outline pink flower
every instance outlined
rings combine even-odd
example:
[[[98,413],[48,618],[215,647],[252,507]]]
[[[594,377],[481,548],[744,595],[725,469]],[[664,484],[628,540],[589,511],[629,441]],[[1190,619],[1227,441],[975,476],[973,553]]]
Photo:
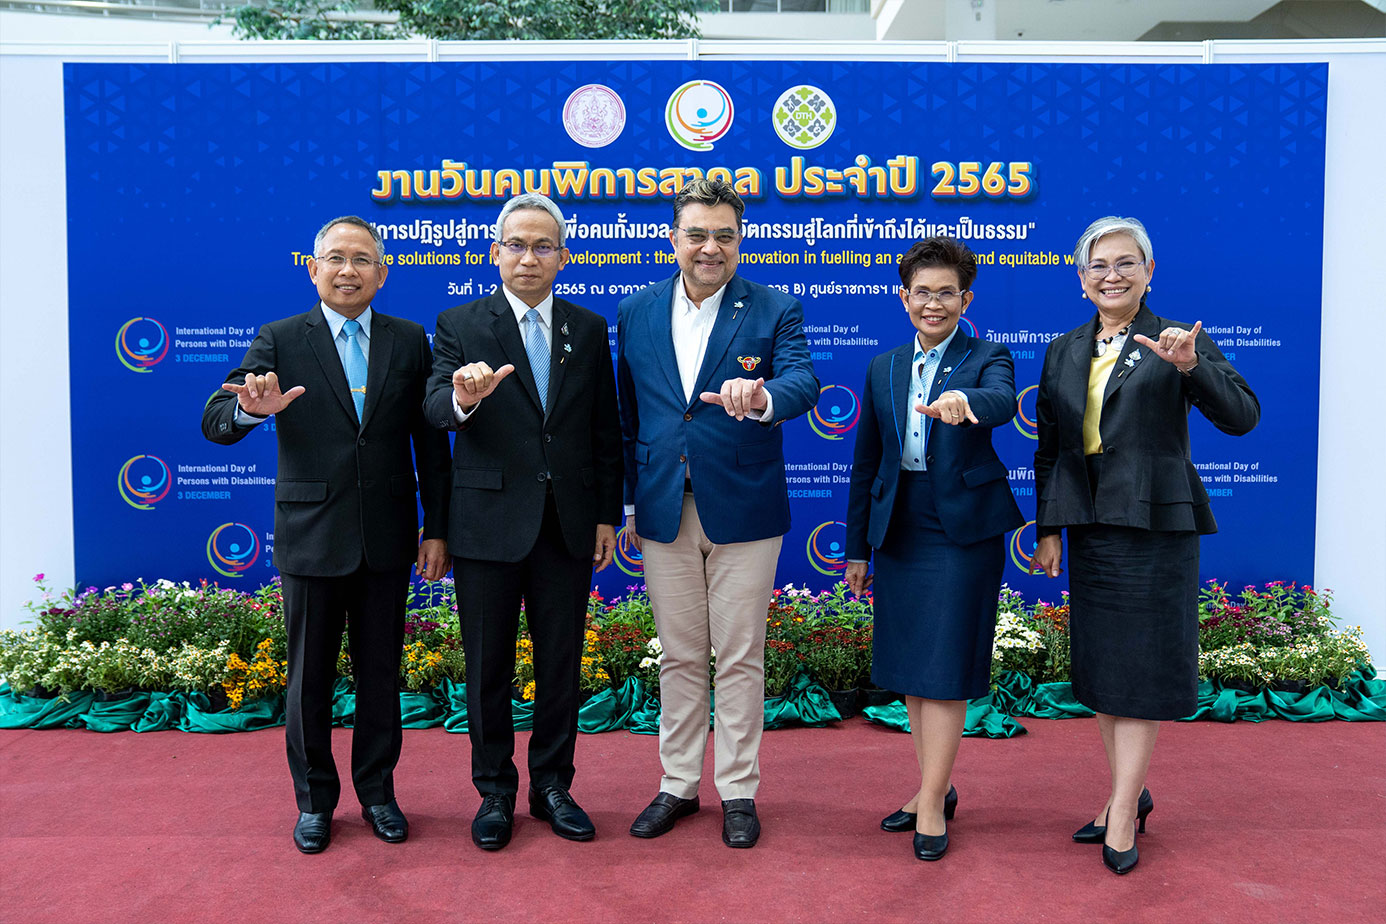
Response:
[[[37,573],[33,578],[33,582],[39,582],[43,581],[45,577],[45,573]]]

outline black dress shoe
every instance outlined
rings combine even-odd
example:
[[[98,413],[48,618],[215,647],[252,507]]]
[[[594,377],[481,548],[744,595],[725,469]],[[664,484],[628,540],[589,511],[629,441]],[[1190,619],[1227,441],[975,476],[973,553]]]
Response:
[[[899,810],[883,818],[880,825],[883,831],[895,833],[914,831],[916,825],[917,813]],[[956,812],[958,801],[958,795],[955,788],[951,785],[944,801],[944,820],[952,820]]]
[[[477,846],[485,850],[499,850],[509,843],[512,835],[514,808],[514,796],[510,794],[491,793],[485,795],[473,821],[471,828],[472,839]]]
[[[1104,840],[1106,828],[1105,824],[1099,825],[1094,822],[1090,822],[1073,834],[1072,838],[1075,842],[1089,844],[1101,844]],[[1153,798],[1146,787],[1139,796],[1137,817],[1139,833],[1145,833],[1147,815],[1151,814],[1154,807]]]
[[[724,816],[722,838],[727,847],[740,848],[749,848],[755,846],[761,833],[761,827],[757,816],[754,799],[734,799],[722,801]]]
[[[409,826],[406,818],[393,799],[384,804],[362,807],[362,817],[370,824],[375,835],[388,843],[398,843],[407,840]]]
[[[321,852],[327,848],[330,842],[330,832],[332,811],[317,813],[302,812],[293,830],[293,838],[296,848],[307,855]]]
[[[1133,845],[1130,849],[1123,851],[1118,851],[1107,845],[1104,840],[1102,852],[1102,858],[1105,866],[1118,875],[1123,875],[1135,867],[1138,862],[1138,850],[1134,842],[1135,834],[1133,830]]]
[[[650,804],[640,814],[630,827],[630,835],[643,838],[652,838],[660,836],[671,830],[678,819],[698,812],[700,807],[699,799],[697,795],[689,799],[683,799],[661,791]]]
[[[944,834],[936,836],[926,835],[916,832],[913,839],[913,850],[917,859],[925,861],[935,861],[941,859],[947,851],[949,844],[949,839],[946,830]]]
[[[573,799],[567,790],[557,786],[550,786],[538,791],[530,788],[528,794],[530,814],[536,818],[550,822],[552,830],[561,837],[575,841],[588,841],[595,837],[595,828],[589,816]]]

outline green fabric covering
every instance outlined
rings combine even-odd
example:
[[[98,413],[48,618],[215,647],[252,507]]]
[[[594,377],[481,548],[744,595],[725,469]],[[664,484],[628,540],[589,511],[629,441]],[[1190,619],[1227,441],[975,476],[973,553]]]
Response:
[[[69,727],[80,727],[79,716],[88,711],[95,695],[90,692],[72,692],[66,702],[61,697],[52,699],[13,694],[6,683],[0,691],[0,729],[39,729]]]
[[[0,729],[86,728],[98,732],[177,730],[208,733],[257,730],[282,725],[285,720],[283,695],[246,703],[238,710],[213,711],[206,694],[178,692],[137,692],[125,699],[98,703],[93,692],[71,692],[67,700],[19,695],[0,682]],[[1207,680],[1200,684],[1198,708],[1189,720],[1240,721],[1386,721],[1386,685],[1369,665],[1362,667],[1336,688],[1322,686],[1300,693],[1263,689],[1247,692]],[[992,695],[969,702],[964,736],[1003,738],[1025,733],[1022,725],[1010,716],[1057,718],[1089,716],[1093,713],[1074,699],[1068,683],[1035,684],[1029,676],[1010,672],[1002,674]],[[660,704],[639,678],[631,678],[615,689],[603,691],[589,699],[579,710],[579,731],[590,733],[623,729],[638,734],[658,734]],[[466,685],[446,679],[436,691],[400,693],[402,719],[406,728],[444,727],[448,732],[467,733]],[[800,673],[784,696],[765,701],[765,728],[772,729],[795,723],[819,727],[840,718],[825,690]],[[348,680],[338,679],[334,685],[333,724],[351,728],[355,711],[355,695]],[[909,730],[903,703],[863,709],[866,719],[894,728]],[[533,702],[512,701],[512,713],[517,731],[533,728]]]
[[[78,718],[87,729],[99,732],[115,732],[131,730],[143,717],[151,702],[151,693],[139,692],[120,700],[100,702],[94,701],[86,713],[81,714]]]
[[[993,694],[969,701],[962,737],[1009,738],[1028,733],[1024,726],[997,708],[993,701]],[[870,721],[903,731],[910,731],[906,707],[903,702],[895,702],[882,706],[871,706],[863,709],[862,714]]]
[[[764,700],[764,728],[770,730],[796,723],[812,727],[822,727],[833,721],[840,721],[841,717],[823,687],[812,681],[807,673],[801,671],[793,680],[784,695]]]

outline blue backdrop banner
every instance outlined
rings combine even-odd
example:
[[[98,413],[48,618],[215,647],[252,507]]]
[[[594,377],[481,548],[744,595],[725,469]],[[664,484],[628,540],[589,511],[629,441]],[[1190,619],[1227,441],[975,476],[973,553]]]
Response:
[[[848,479],[866,362],[914,334],[898,297],[897,259],[916,239],[945,232],[966,241],[981,263],[964,330],[1009,345],[1016,359],[1017,417],[994,436],[1023,511],[1033,517],[1034,396],[1047,341],[1088,319],[1071,251],[1088,222],[1107,213],[1139,217],[1150,229],[1157,268],[1149,304],[1160,315],[1203,324],[1261,397],[1263,421],[1249,437],[1227,438],[1193,413],[1193,452],[1222,530],[1203,541],[1202,574],[1235,581],[1312,580],[1314,534],[1327,65],[1062,64],[853,62],[520,62],[508,63],[70,64],[65,66],[73,469],[77,575],[82,585],[168,577],[253,587],[273,577],[274,421],[231,449],[204,442],[199,431],[201,408],[265,322],[309,309],[316,298],[305,265],[316,229],[328,218],[353,212],[380,224],[391,271],[375,305],[432,327],[438,312],[498,288],[488,252],[493,222],[506,197],[531,189],[553,196],[567,215],[572,262],[557,276],[557,294],[607,315],[614,353],[616,305],[623,296],[676,271],[667,236],[673,195],[691,177],[729,179],[747,201],[740,273],[799,297],[822,393],[816,410],[785,425],[794,524],[784,543],[778,580],[823,588],[841,576]],[[1031,596],[1056,597],[1062,585],[1024,573],[1036,537],[1030,524],[1010,535],[1006,581]],[[597,579],[607,596],[640,581],[640,556],[623,540],[616,565]]]

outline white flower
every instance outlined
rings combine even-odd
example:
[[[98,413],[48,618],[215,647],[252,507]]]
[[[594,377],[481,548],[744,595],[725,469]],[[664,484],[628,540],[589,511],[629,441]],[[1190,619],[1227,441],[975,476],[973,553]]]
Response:
[[[656,636],[647,642],[646,649],[653,655],[658,656],[662,656],[663,652],[662,644]]]

